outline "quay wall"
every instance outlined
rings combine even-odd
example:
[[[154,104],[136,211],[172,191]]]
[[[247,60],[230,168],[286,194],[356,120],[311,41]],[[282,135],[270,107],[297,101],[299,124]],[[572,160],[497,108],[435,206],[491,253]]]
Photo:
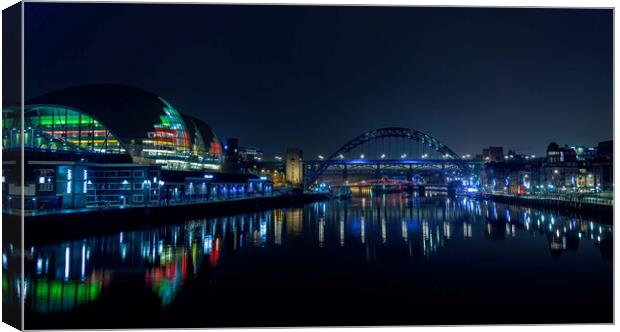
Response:
[[[482,194],[480,198],[487,200],[496,202],[513,204],[539,208],[558,211],[559,212],[571,214],[577,214],[585,216],[600,218],[602,222],[610,224],[613,223],[613,205],[598,204],[584,201],[575,201],[540,198],[530,198],[518,196],[514,196],[491,194]]]
[[[199,219],[263,211],[277,208],[298,207],[308,203],[330,199],[327,194],[307,194],[268,196],[229,200],[213,201],[180,205],[140,207],[132,207],[95,210],[61,214],[50,214],[25,217],[25,238],[28,243],[42,243],[126,230],[150,228],[161,225],[181,223],[193,219]]]

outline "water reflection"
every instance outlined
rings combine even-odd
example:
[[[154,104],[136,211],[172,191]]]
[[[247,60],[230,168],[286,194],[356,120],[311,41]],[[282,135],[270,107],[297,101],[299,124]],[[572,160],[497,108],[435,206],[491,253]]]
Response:
[[[414,264],[419,260],[430,260],[452,244],[459,247],[468,246],[479,241],[491,241],[493,245],[516,239],[531,241],[546,240],[548,252],[553,259],[562,259],[562,254],[567,251],[579,252],[582,247],[595,247],[605,260],[612,257],[612,226],[600,224],[594,220],[562,216],[540,210],[466,199],[418,198],[407,199],[400,195],[385,195],[376,198],[362,197],[347,201],[320,202],[300,208],[276,210],[252,214],[210,219],[194,220],[181,224],[146,230],[127,232],[41,246],[26,248],[26,306],[28,311],[43,313],[70,311],[85,304],[96,302],[117,280],[130,277],[141,279],[145,287],[159,298],[162,308],[172,304],[189,280],[199,280],[202,284],[214,278],[214,274],[201,275],[201,271],[217,271],[218,265],[230,258],[231,262],[241,255],[259,251],[286,250],[291,256],[302,251],[314,250],[347,255],[352,259],[361,259],[369,264],[390,260],[389,264]],[[11,285],[11,278],[3,278],[3,294],[18,296],[15,285]],[[3,256],[3,271],[7,270],[11,254],[10,245]],[[409,257],[401,262],[392,258]]]
[[[2,266],[3,270],[2,275],[2,302],[5,307],[12,306],[18,306],[21,300],[20,261],[19,248],[12,244],[3,245],[2,262]]]

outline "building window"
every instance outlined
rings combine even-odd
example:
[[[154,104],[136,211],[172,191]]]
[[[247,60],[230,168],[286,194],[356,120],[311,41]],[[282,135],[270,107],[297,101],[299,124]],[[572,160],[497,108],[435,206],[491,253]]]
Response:
[[[141,183],[134,183],[133,185],[133,189],[135,190],[139,190],[143,189],[143,184]]]
[[[133,202],[136,203],[140,203],[144,201],[144,196],[142,195],[133,195]]]
[[[54,170],[50,169],[40,169],[39,172],[37,182],[38,190],[41,191],[53,191],[54,186],[53,181],[54,183]]]
[[[119,177],[129,177],[131,176],[131,172],[129,171],[119,171],[118,174]]]
[[[179,169],[184,169],[189,165],[185,159],[186,155],[191,152],[191,145],[189,135],[185,129],[185,125],[179,113],[166,101],[162,98],[159,98],[164,105],[163,110],[164,114],[160,118],[161,122],[153,125],[155,130],[147,133],[148,138],[143,140],[143,156],[150,158],[162,158],[163,160],[176,159],[177,163],[166,163],[162,168],[177,168],[171,165],[178,165]]]
[[[134,177],[144,177],[144,172],[141,170],[138,170],[134,171]]]
[[[43,135],[38,135],[39,139],[34,142],[36,148],[54,150],[59,148],[64,150],[72,147],[76,149],[84,150],[99,153],[125,153],[121,146],[119,140],[101,124],[96,120],[87,115],[75,110],[69,109],[63,107],[47,106],[38,106],[26,110],[24,121],[26,126],[34,128]],[[56,142],[52,142],[50,139],[44,140],[46,136],[56,139],[62,139],[69,143],[66,147],[59,147]]]

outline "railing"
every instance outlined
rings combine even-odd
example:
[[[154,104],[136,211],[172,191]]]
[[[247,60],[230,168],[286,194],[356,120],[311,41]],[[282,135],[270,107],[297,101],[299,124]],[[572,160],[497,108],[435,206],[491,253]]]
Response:
[[[154,207],[173,206],[226,201],[241,200],[262,197],[271,197],[281,195],[279,192],[268,191],[270,192],[254,192],[242,194],[236,194],[212,196],[194,197],[184,197],[181,199],[170,200],[160,199],[154,201],[139,203],[131,203],[123,204],[118,201],[108,201],[103,204],[100,203],[87,205],[83,207],[69,208],[23,209],[24,216],[31,216],[57,214],[64,214],[80,212],[121,209],[130,208],[141,208]],[[17,215],[23,211],[21,209],[7,208],[3,207],[2,212]]]
[[[504,193],[485,193],[491,195],[501,196],[543,201],[544,200],[548,200],[562,202],[587,203],[591,204],[606,205],[613,205],[614,200],[610,198],[606,198],[586,196],[554,194],[546,194],[524,195],[519,195]]]

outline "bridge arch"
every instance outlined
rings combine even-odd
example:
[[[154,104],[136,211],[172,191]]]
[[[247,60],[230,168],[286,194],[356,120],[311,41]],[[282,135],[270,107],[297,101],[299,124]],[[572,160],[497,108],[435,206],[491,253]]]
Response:
[[[320,162],[319,167],[307,179],[306,185],[314,183],[327,170],[330,165],[330,161],[336,160],[340,156],[350,151],[363,144],[376,140],[387,138],[402,138],[413,141],[419,142],[441,154],[447,159],[456,161],[460,160],[460,156],[451,149],[432,136],[417,130],[399,127],[388,127],[368,131],[350,140],[329,156]],[[465,166],[457,162],[459,168],[463,171],[467,171]]]

